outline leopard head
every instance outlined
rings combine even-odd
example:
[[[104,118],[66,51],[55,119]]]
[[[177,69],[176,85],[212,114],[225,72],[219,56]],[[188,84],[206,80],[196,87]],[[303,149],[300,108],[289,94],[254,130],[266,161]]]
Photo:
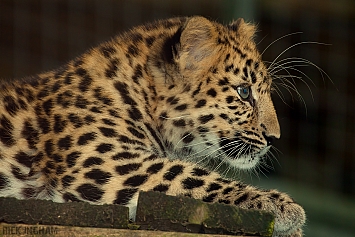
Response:
[[[251,169],[260,163],[260,159],[269,151],[273,138],[280,138],[280,129],[276,113],[271,98],[272,80],[264,64],[253,40],[255,27],[240,19],[226,26],[210,21],[202,17],[193,17],[188,19],[166,39],[162,41],[161,47],[155,48],[160,57],[154,57],[155,62],[150,64],[157,90],[157,100],[156,115],[159,122],[158,128],[169,152],[169,156],[184,159],[190,159],[203,164],[211,162],[225,163],[232,167],[243,169]]]

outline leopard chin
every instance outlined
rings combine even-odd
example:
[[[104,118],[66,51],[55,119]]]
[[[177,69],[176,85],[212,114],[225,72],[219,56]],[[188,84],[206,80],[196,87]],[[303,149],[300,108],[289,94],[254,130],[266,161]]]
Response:
[[[237,169],[248,170],[255,168],[256,166],[260,164],[261,158],[266,155],[266,154],[269,150],[271,146],[267,146],[264,148],[256,153],[254,153],[243,155],[236,157],[230,157],[230,156],[225,159],[225,162],[230,166]]]

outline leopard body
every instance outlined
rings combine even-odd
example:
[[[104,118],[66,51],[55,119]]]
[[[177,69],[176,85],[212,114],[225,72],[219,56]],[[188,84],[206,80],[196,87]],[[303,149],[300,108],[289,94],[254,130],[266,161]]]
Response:
[[[89,51],[61,68],[32,77],[0,83],[0,196],[22,199],[34,198],[52,200],[56,202],[85,201],[95,204],[114,203],[128,206],[133,220],[139,191],[153,190],[172,195],[182,195],[210,202],[218,202],[250,209],[259,209],[273,212],[276,216],[274,236],[302,236],[302,227],[305,222],[305,211],[286,194],[273,190],[262,190],[237,181],[224,178],[216,171],[208,168],[210,164],[224,164],[233,169],[251,169],[256,167],[271,146],[272,140],[280,137],[280,128],[271,98],[272,80],[252,39],[256,28],[240,19],[226,26],[200,17],[168,19],[137,27]]]

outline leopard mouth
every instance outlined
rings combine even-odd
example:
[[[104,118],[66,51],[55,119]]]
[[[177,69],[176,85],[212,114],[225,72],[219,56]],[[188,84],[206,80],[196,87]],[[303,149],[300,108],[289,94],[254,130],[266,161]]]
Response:
[[[226,138],[222,138],[220,141],[220,148],[226,156],[228,158],[223,161],[227,162],[231,166],[240,169],[249,169],[253,168],[259,164],[261,157],[266,154],[270,147],[267,146],[262,148],[252,143],[246,141],[249,139],[245,140],[239,136],[232,139]]]

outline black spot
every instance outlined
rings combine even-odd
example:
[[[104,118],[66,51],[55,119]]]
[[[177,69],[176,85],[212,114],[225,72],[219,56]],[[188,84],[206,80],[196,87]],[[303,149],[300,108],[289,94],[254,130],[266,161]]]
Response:
[[[66,171],[66,167],[65,169],[62,165],[58,165],[56,168],[56,175],[61,175]]]
[[[128,189],[124,189],[117,191],[116,198],[113,203],[119,205],[126,205],[131,200],[134,195],[138,190],[137,188],[126,188]]]
[[[66,91],[62,93],[59,93],[57,96],[57,103],[61,105],[63,108],[67,108],[71,105],[72,105],[74,100],[73,98],[74,96],[72,91]]]
[[[9,96],[5,96],[3,99],[4,105],[6,110],[9,114],[13,116],[14,115],[17,113],[20,108],[18,104],[16,102],[14,98],[15,97]]]
[[[227,77],[222,78],[224,79],[220,79],[218,85],[220,86],[224,86],[230,83],[229,82],[229,81]]]
[[[106,46],[102,46],[100,49],[100,51],[105,58],[110,58],[111,56],[112,55],[116,53],[116,49],[109,45],[104,45]]]
[[[159,119],[163,120],[168,118],[168,116],[166,111],[164,111],[160,114]]]
[[[0,190],[6,188],[8,185],[9,181],[7,177],[2,173],[0,173]]]
[[[182,183],[184,188],[187,189],[192,189],[200,187],[204,185],[204,180],[200,179],[191,178],[187,178],[182,181]]]
[[[238,198],[234,201],[234,204],[237,205],[247,200],[249,196],[246,192],[245,194],[244,194]]]
[[[54,117],[54,125],[53,129],[55,133],[59,133],[63,132],[66,126],[67,122],[64,120],[63,120],[61,115],[57,114]]]
[[[73,124],[75,128],[81,128],[79,127],[83,126],[83,122],[81,118],[75,114],[71,113],[68,116],[69,121]]]
[[[47,169],[51,169],[51,170],[55,168],[55,163],[52,161],[47,161],[46,163],[46,167]]]
[[[120,137],[119,135],[118,141],[122,142],[123,143],[131,144],[135,144],[145,147],[146,145],[140,141],[128,138],[127,136],[121,135]]]
[[[123,165],[119,166],[116,166],[116,172],[120,175],[125,175],[133,171],[134,171],[138,170],[141,166],[143,164],[137,163],[132,163],[130,164]]]
[[[205,123],[209,122],[209,121],[214,119],[214,115],[212,114],[208,114],[210,115],[202,115],[198,118],[201,123],[201,124],[205,124]]]
[[[192,172],[193,175],[196,176],[205,176],[209,174],[209,173],[208,171],[204,169],[198,168],[195,167]]]
[[[83,184],[76,189],[76,190],[80,195],[83,199],[93,202],[99,201],[104,193],[104,191],[95,186],[91,184]]]
[[[36,192],[37,194],[36,189],[32,188],[24,188],[23,190],[22,188],[21,195],[22,193],[23,197],[28,198],[33,198],[36,194]]]
[[[109,137],[114,137],[118,136],[117,132],[114,129],[105,127],[98,127],[100,131],[104,136]]]
[[[88,104],[89,106],[89,101],[82,96],[80,95],[76,97],[75,106],[78,108],[84,109],[87,108]]]
[[[229,120],[229,118],[227,114],[226,114],[223,113],[219,115],[222,119],[227,120]]]
[[[109,67],[105,70],[105,76],[108,78],[112,78],[116,76],[117,76],[116,73],[118,69],[118,66],[120,62],[117,58],[113,58],[115,59],[111,59],[109,63]]]
[[[150,174],[155,174],[159,172],[164,166],[163,162],[159,162],[161,163],[157,163],[153,164],[149,167],[148,167],[146,172]]]
[[[240,71],[240,69],[239,68],[235,68],[233,72],[234,75],[238,75]]]
[[[199,126],[198,129],[199,133],[205,133],[209,132],[209,129],[208,128]]]
[[[111,144],[107,143],[101,143],[101,144],[97,146],[96,151],[98,151],[100,153],[105,153],[110,151],[115,147]]]
[[[154,154],[151,155],[143,159],[143,162],[150,161],[152,161],[158,158],[158,156]]]
[[[121,153],[118,153],[113,156],[112,157],[113,160],[130,159],[133,159],[138,157],[141,156],[137,153],[123,152],[119,152]]]
[[[84,145],[88,144],[89,141],[94,141],[96,138],[96,133],[92,132],[88,133],[86,133],[80,136],[77,143],[79,145]]]
[[[50,94],[49,88],[47,86],[45,87],[41,90],[39,92],[37,95],[37,97],[40,101],[41,100],[46,97]]]
[[[43,109],[48,116],[51,115],[51,112],[53,108],[53,100],[51,99],[46,100],[45,103],[44,101],[42,105]]]
[[[142,66],[139,64],[135,67],[134,72],[134,73],[132,77],[133,81],[138,84],[139,82],[138,83],[139,77],[140,79],[143,75],[142,70]]]
[[[220,184],[216,183],[211,183],[207,189],[206,188],[206,192],[209,192],[218,190],[222,188],[222,186]]]
[[[182,127],[186,126],[186,123],[184,119],[178,119],[180,120],[175,120],[173,121],[173,125],[177,127]]]
[[[206,105],[206,100],[204,99],[200,99],[202,100],[199,100],[195,106],[195,108],[200,108]]]
[[[38,131],[34,129],[32,125],[29,121],[25,121],[23,128],[21,132],[21,135],[26,139],[28,143],[30,148],[32,149],[36,149],[36,147],[35,146],[39,139],[39,135]]]
[[[46,141],[45,142],[45,151],[48,156],[51,157],[53,152],[54,148],[53,140],[51,139]]]
[[[256,80],[256,76],[254,72],[252,70],[250,74],[251,75],[252,81],[252,83],[255,83],[257,79]]]
[[[247,67],[248,66],[252,66],[251,65],[253,61],[252,59],[248,59],[246,62]]]
[[[259,194],[257,194],[250,199],[253,200],[257,199],[262,195]]]
[[[191,143],[194,139],[195,137],[190,133],[184,133],[182,137],[182,141],[185,143]]]
[[[38,124],[40,128],[41,129],[43,134],[46,134],[50,132],[51,131],[50,124],[49,120],[47,118],[39,117],[38,115],[37,120]],[[1,135],[1,131],[0,133]]]
[[[81,155],[81,153],[79,152],[73,152],[69,154],[68,154],[66,158],[66,162],[68,166],[68,168],[70,168],[74,166],[75,166],[77,160]]]
[[[243,73],[246,78],[248,78],[248,76],[249,76],[247,67],[244,67],[243,69]]]
[[[93,79],[88,75],[86,70],[82,68],[79,68],[74,72],[78,75],[82,77],[82,79],[79,83],[79,89],[81,92],[85,92],[89,90],[89,88],[91,85],[93,81]]]
[[[97,157],[90,157],[86,159],[83,164],[83,167],[86,168],[96,165],[100,165],[104,163],[104,162],[101,158]]]
[[[32,167],[33,159],[34,157],[27,154],[23,152],[20,152],[15,155],[15,157],[16,161],[21,164],[25,165],[26,167],[30,168]]]
[[[167,98],[167,102],[171,104],[172,105],[174,105],[178,103],[179,101],[179,99],[174,97],[174,96]]]
[[[20,180],[26,180],[27,176],[23,174],[19,168],[14,166],[11,167],[11,172],[14,176],[16,178]]]
[[[107,183],[112,176],[109,172],[105,172],[99,169],[94,169],[86,173],[85,174],[85,178],[87,178],[91,179],[95,181],[95,183],[99,184],[103,184]]]
[[[223,203],[229,205],[230,203],[230,201],[228,200],[223,199],[219,199],[218,201],[219,203]]]
[[[181,165],[176,165],[172,166],[168,171],[167,170],[163,177],[165,180],[169,180],[170,181],[177,177],[179,175],[183,173],[183,168],[185,168]]]
[[[233,192],[233,188],[232,187],[228,187],[223,190],[223,194],[226,195],[230,193],[232,190]]]
[[[53,158],[54,161],[56,161],[56,163],[59,163],[63,161],[63,157],[61,155],[57,154],[53,154],[51,158]]]
[[[233,102],[234,100],[234,96],[229,96],[226,98],[226,102],[229,104]]]
[[[117,124],[110,119],[103,118],[102,121],[104,123],[107,125],[112,126],[116,126]]]
[[[164,152],[164,147],[162,143],[164,143],[161,140],[160,136],[158,136],[158,133],[157,135],[156,130],[151,127],[150,124],[146,123],[144,123],[144,124],[150,133],[153,137],[154,139],[158,144],[160,148],[160,150],[163,150]]]
[[[155,36],[150,36],[146,38],[145,39],[146,43],[149,48],[152,44],[153,44],[155,40]]]
[[[273,199],[279,199],[280,198],[280,194],[278,193],[273,193],[269,196]]]
[[[72,83],[73,77],[73,73],[72,72],[68,72],[64,79],[64,83],[68,85],[70,85]]]
[[[91,111],[95,113],[100,113],[98,114],[102,113],[102,112],[101,108],[99,108],[95,106],[94,106],[90,108],[90,112]]]
[[[80,200],[74,195],[68,192],[67,192],[63,194],[63,199],[67,202],[79,202],[82,200]]]
[[[127,110],[129,115],[132,120],[137,121],[142,119],[143,117],[142,113],[134,106],[131,107],[131,108]]]
[[[202,82],[200,82],[198,88],[195,90],[194,90],[192,95],[193,97],[199,93],[201,89]]]
[[[233,68],[234,67],[232,63],[231,65],[227,65],[225,68],[225,72],[230,72]]]
[[[2,143],[6,146],[10,146],[9,147],[15,144],[15,141],[12,134],[12,130],[14,129],[13,124],[4,116],[2,116],[0,120],[0,139]]]
[[[136,57],[139,53],[139,49],[134,45],[130,45],[128,48],[128,54],[131,56]]]
[[[62,181],[62,184],[64,188],[66,188],[72,184],[72,183],[75,179],[73,176],[67,175],[63,177],[61,181]]]
[[[139,132],[134,128],[132,127],[128,127],[127,129],[131,134],[140,139],[144,139],[145,138],[144,134],[143,134]]]
[[[120,118],[119,114],[116,110],[110,109],[108,111],[111,116],[116,118]]]
[[[64,137],[59,139],[57,144],[59,148],[59,149],[64,150],[69,150],[71,148],[72,144],[72,139],[70,135],[68,135]]]
[[[115,87],[119,92],[123,100],[124,104],[127,104],[132,106],[136,106],[137,104],[130,96],[130,95],[127,84],[126,83],[117,81],[114,85]]]
[[[184,104],[180,105],[176,107],[175,106],[175,110],[183,111],[187,109],[187,104]]]
[[[209,195],[202,198],[204,199],[201,199],[205,202],[213,202],[215,198],[217,195],[217,193],[213,193]]]
[[[160,184],[156,186],[153,188],[153,192],[154,191],[165,193],[169,188],[169,185]]]
[[[95,106],[94,106],[89,110],[95,113],[102,113],[102,110],[99,108]]]
[[[87,125],[89,125],[97,121],[95,119],[93,116],[89,115],[88,115],[84,117],[84,120]]]
[[[216,97],[217,93],[215,90],[215,89],[212,88],[207,91],[207,95],[211,96],[212,97]]]
[[[134,176],[133,176],[127,179],[123,184],[123,185],[127,186],[131,186],[136,187],[141,185],[147,181],[148,175],[136,175]]]

